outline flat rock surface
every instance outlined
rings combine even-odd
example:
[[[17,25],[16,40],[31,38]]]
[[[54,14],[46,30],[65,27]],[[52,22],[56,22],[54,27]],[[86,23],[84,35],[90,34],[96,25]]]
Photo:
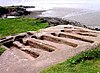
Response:
[[[28,35],[24,37],[18,37],[17,35],[17,40],[13,40],[12,42],[8,42],[13,39],[4,40],[7,38],[0,40],[0,42],[7,42],[3,45],[7,48],[8,48],[0,57],[0,73],[38,73],[41,69],[45,69],[44,68],[52,65],[55,64],[59,63],[68,59],[82,52],[83,51],[89,50],[89,49],[97,47],[100,43],[100,32],[98,31],[96,31],[85,28],[69,25],[58,25],[58,26],[46,28],[47,29],[40,30],[40,32],[32,32],[32,31],[25,33],[28,34]],[[11,46],[8,46],[9,45]]]

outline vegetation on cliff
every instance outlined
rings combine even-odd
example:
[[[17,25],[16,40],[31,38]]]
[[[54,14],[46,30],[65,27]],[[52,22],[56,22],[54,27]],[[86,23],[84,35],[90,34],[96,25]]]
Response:
[[[5,7],[0,7],[0,17],[2,17],[4,15],[10,16],[8,15],[12,16],[16,16],[27,15],[31,13],[27,11],[26,12],[26,8],[32,8],[30,7],[34,8],[34,6],[9,6]]]
[[[0,7],[0,18],[3,14],[7,14],[8,12],[8,10],[6,8],[2,7]]]

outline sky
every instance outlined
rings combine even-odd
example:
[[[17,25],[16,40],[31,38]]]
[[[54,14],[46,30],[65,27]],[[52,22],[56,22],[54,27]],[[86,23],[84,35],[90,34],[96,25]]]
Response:
[[[74,8],[72,7],[77,8],[89,8],[96,9],[100,9],[100,0],[0,0],[0,6],[4,6],[13,5],[26,5],[30,6],[28,5],[33,6],[37,6],[48,9],[55,7],[69,7]]]
[[[55,4],[60,3],[100,3],[100,0],[0,0],[0,5],[15,5],[13,4],[17,5],[15,4],[21,4],[26,5],[24,4],[29,5],[35,5],[38,4],[36,5],[43,4],[53,4],[57,3]]]
[[[28,2],[41,3],[100,3],[100,0],[23,0],[20,2],[27,2],[30,1]]]

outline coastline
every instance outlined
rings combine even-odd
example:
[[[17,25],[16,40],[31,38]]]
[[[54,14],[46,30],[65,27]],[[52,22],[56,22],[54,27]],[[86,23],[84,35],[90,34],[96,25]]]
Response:
[[[27,18],[37,18],[41,17],[39,18],[43,17],[41,18],[45,17],[56,18],[60,18],[68,21],[69,19],[69,21],[78,22],[82,25],[84,25],[88,27],[88,28],[95,29],[100,29],[100,24],[98,23],[100,23],[99,19],[100,21],[99,15],[100,17],[100,11],[91,10],[87,9],[83,9],[69,8],[55,8],[47,10],[42,10],[38,11],[40,10],[34,11],[32,11],[30,15],[24,16]]]
[[[23,16],[26,18],[38,18],[40,14],[41,15],[43,15],[41,14],[47,10],[39,10],[37,11],[31,11],[29,15]]]
[[[63,18],[67,20],[76,21],[81,23],[82,24],[94,29],[96,28],[100,29],[100,10],[94,10],[84,9],[70,8],[55,8],[51,9],[47,11],[42,13],[43,14],[39,16],[42,17],[52,17]]]

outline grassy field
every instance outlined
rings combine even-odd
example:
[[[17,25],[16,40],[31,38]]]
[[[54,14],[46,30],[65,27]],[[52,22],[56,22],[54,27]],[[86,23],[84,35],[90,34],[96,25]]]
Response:
[[[13,35],[24,32],[29,31],[36,31],[40,29],[48,27],[48,23],[43,23],[39,20],[35,19],[30,19],[26,18],[28,19],[24,18],[18,18],[16,19],[0,19],[0,38],[7,37],[5,36]],[[0,55],[6,50],[2,48],[1,48],[0,49]]]
[[[52,66],[45,69],[39,72],[42,73],[100,73],[100,48],[96,48],[98,49],[88,51],[80,54],[62,63],[55,65]]]
[[[40,29],[45,28],[48,26],[48,23],[43,23],[39,20],[35,19],[29,19],[19,18],[17,19],[3,19],[5,20],[1,19],[0,20],[0,38],[2,38],[9,35],[12,35],[24,32],[29,31],[33,31],[31,30],[36,31]]]

